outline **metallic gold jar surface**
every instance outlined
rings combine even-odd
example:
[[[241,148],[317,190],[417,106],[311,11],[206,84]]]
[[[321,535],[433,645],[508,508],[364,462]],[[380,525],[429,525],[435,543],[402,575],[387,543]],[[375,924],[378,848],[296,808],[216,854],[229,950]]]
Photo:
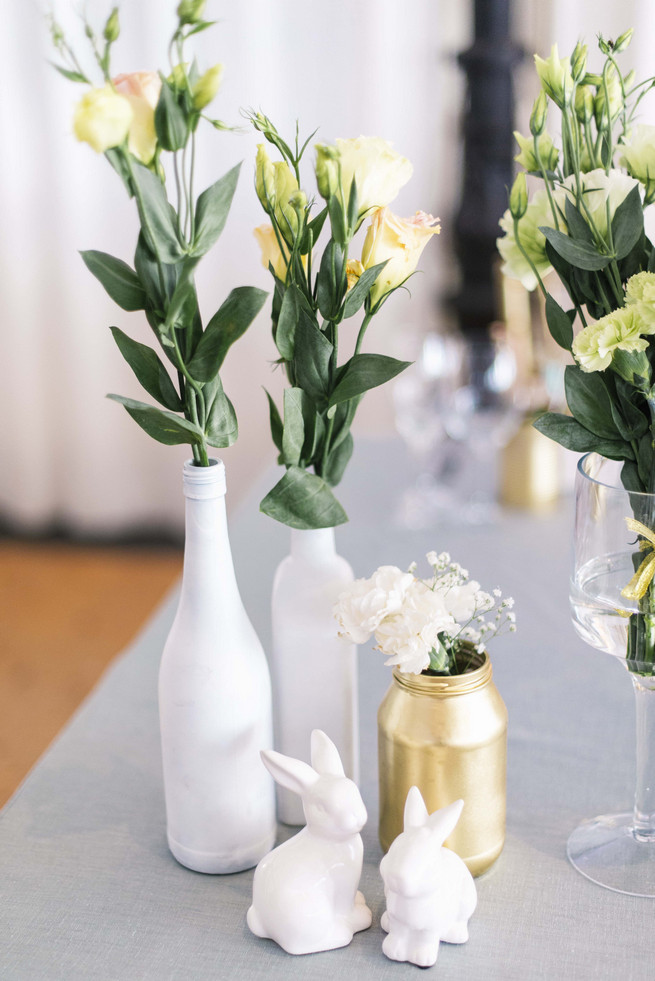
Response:
[[[384,852],[403,829],[403,812],[407,793],[412,785],[418,785],[430,813],[462,797],[465,803],[460,821],[446,844],[465,861],[473,875],[480,875],[490,867],[502,850],[505,836],[507,710],[492,680],[491,664],[486,653],[479,655],[481,665],[473,672],[451,676],[412,675],[393,670],[393,681],[378,710],[378,737],[380,816],[379,836]]]

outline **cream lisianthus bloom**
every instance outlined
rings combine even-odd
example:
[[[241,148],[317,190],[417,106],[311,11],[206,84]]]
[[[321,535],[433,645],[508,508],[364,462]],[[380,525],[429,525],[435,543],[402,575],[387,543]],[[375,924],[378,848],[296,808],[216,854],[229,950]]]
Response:
[[[614,311],[580,331],[573,341],[572,352],[583,371],[589,373],[607,369],[617,351],[634,352],[644,352],[648,347],[648,341],[641,335],[655,333],[655,323],[649,326],[641,320],[633,306],[627,306]]]
[[[391,213],[387,207],[375,210],[363,245],[361,261],[365,270],[386,260],[386,265],[377,278],[370,292],[370,300],[372,307],[391,291],[404,283],[416,269],[421,253],[432,236],[440,232],[439,220],[423,212],[417,212],[413,218],[403,219]]]
[[[334,615],[339,625],[339,635],[357,644],[365,643],[376,630],[385,617],[394,616],[401,611],[406,594],[415,580],[411,573],[403,573],[399,568],[392,566],[382,566],[368,579],[358,579],[348,586],[339,596],[334,608]]]
[[[569,57],[559,58],[558,44],[553,44],[548,59],[543,59],[537,55],[534,56],[536,70],[542,84],[543,89],[550,98],[561,108],[565,105],[573,92],[573,79],[571,74]]]
[[[74,111],[73,127],[75,135],[79,141],[88,143],[96,152],[102,153],[123,143],[127,136],[134,115],[130,102],[114,90],[110,84],[104,87],[91,89],[79,101]]]
[[[600,235],[607,241],[608,237],[608,206],[610,223],[617,209],[623,202],[632,189],[638,185],[638,181],[618,170],[611,169],[608,175],[601,167],[581,175],[586,217],[588,213]],[[572,202],[576,202],[575,175],[570,175],[564,182],[563,186],[556,191],[555,199],[560,211],[564,213],[565,197],[568,195]],[[554,225],[552,218],[547,224]]]
[[[644,271],[634,275],[627,281],[625,293],[626,305],[633,307],[643,324],[655,329],[655,273]]]
[[[356,181],[358,200],[358,212],[360,217],[372,209],[386,206],[396,197],[400,189],[411,177],[413,170],[412,163],[393,150],[391,143],[379,138],[361,136],[349,139],[337,139],[334,146],[316,145],[316,175],[319,192],[326,200],[341,185],[345,205],[347,203],[352,181]]]
[[[645,204],[651,203],[655,195],[655,127],[641,124],[636,126],[629,141],[624,145],[621,163],[626,166],[631,176],[640,181],[646,187],[646,197]]]
[[[133,118],[129,128],[128,145],[130,152],[139,160],[146,165],[150,163],[155,155],[157,140],[154,119],[154,114],[161,88],[161,79],[155,71],[140,71],[119,75],[112,80],[116,91],[128,100],[133,112]]]
[[[281,250],[273,227],[269,224],[255,227],[254,234],[256,239],[260,247],[262,264],[267,270],[271,264],[276,277],[285,283],[288,269],[287,260]]]
[[[502,273],[511,278],[519,280],[527,290],[533,291],[538,285],[537,277],[530,263],[534,265],[539,276],[543,279],[552,269],[545,250],[546,240],[539,228],[545,226],[554,227],[554,219],[546,190],[542,189],[536,192],[529,202],[525,213],[518,223],[518,233],[522,250],[516,240],[513,217],[508,209],[505,213],[499,223],[505,235],[497,240],[497,246],[503,260]],[[560,229],[566,232],[566,226],[560,221]],[[528,254],[529,262],[523,251]]]

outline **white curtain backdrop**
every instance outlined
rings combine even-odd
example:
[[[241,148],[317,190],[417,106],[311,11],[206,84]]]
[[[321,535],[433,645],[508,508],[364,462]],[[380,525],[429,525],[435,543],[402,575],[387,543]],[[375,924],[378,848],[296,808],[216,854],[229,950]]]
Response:
[[[107,162],[71,136],[72,108],[84,89],[59,77],[47,62],[53,57],[41,7],[32,2],[3,5],[0,47],[3,81],[0,96],[0,279],[4,417],[0,450],[0,515],[22,528],[37,529],[57,521],[88,535],[158,527],[179,528],[182,518],[179,470],[189,448],[165,447],[150,440],[118,405],[103,398],[107,392],[144,397],[107,330],[115,324],[137,339],[149,342],[153,337],[141,314],[126,314],[115,307],[78,257],[81,249],[100,249],[131,261],[137,230],[134,208]],[[270,115],[282,133],[292,133],[297,118],[305,135],[319,125],[318,139],[328,142],[339,136],[380,135],[414,162],[414,176],[393,206],[402,215],[422,209],[442,217],[444,231],[423,258],[424,274],[414,280],[411,299],[398,293],[369,332],[369,349],[396,354],[409,331],[440,324],[439,296],[453,273],[449,227],[457,202],[462,79],[453,57],[471,42],[471,9],[465,0],[331,0],[330,4],[297,0],[208,0],[207,16],[221,21],[193,44],[201,69],[219,61],[226,65],[225,83],[212,109],[222,120],[245,127],[237,135],[205,131],[197,164],[198,191],[243,159],[242,178],[223,238],[198,269],[202,312],[210,316],[233,286],[249,284],[270,288],[251,229],[265,220],[252,187],[254,152],[260,136],[248,130],[238,108],[252,106]],[[269,367],[274,355],[267,308],[228,356],[222,378],[239,416],[241,435],[237,445],[220,453],[228,467],[228,486],[233,504],[258,470],[273,463],[263,385],[279,393],[283,379]],[[652,29],[648,27],[648,0],[566,2],[562,0],[516,2],[516,35],[529,51],[546,50],[555,38],[567,52],[579,35],[617,34],[633,23],[641,28],[630,59],[642,76],[651,71]],[[164,66],[176,0],[122,0],[122,34],[113,59],[116,72]],[[391,425],[390,392],[384,389],[366,396],[354,433],[381,431]],[[79,50],[85,48],[74,2],[58,0],[54,10]],[[527,121],[532,97],[529,68],[520,87],[517,118]],[[88,0],[88,17],[100,30],[111,3]],[[305,182],[313,188],[309,165]]]

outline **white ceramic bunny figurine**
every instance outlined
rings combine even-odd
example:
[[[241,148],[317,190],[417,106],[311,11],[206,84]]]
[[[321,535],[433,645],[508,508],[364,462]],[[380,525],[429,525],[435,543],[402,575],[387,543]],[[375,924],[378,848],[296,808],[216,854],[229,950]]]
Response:
[[[314,729],[311,736],[311,765],[270,750],[262,750],[261,757],[278,784],[301,795],[307,825],[297,835],[280,845],[261,860],[255,871],[253,887],[253,902],[247,913],[247,922],[251,931],[259,937],[271,938],[290,954],[303,954],[342,947],[350,943],[354,934],[371,926],[372,915],[358,886],[362,868],[363,846],[360,831],[367,821],[367,813],[356,784],[346,777],[337,749],[323,731]]]
[[[390,959],[410,962],[422,967],[429,967],[436,962],[440,942],[463,943],[468,940],[468,921],[476,906],[477,894],[472,876],[462,859],[443,844],[458,822],[464,803],[459,800],[429,816],[419,788],[413,785],[407,796],[404,813],[404,831],[395,839],[379,867],[384,883],[387,906],[380,923],[388,934],[383,943],[383,951]]]

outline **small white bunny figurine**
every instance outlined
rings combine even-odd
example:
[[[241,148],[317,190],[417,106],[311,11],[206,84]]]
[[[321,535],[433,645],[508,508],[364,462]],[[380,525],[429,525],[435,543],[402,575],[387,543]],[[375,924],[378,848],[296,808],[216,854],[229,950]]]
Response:
[[[273,751],[263,750],[261,754],[264,763],[277,782],[301,796],[307,825],[297,835],[280,845],[261,860],[255,871],[253,887],[253,902],[247,913],[247,925],[256,936],[272,939],[290,954],[303,954],[348,946],[355,932],[370,928],[372,915],[358,886],[363,863],[363,846],[360,831],[367,821],[367,813],[357,786],[346,776],[336,747],[321,729],[311,733],[311,765]]]
[[[395,839],[379,867],[384,883],[387,908],[381,919],[381,926],[388,934],[383,943],[383,951],[390,959],[410,962],[422,967],[432,966],[436,962],[440,942],[463,943],[468,940],[468,921],[476,906],[477,894],[472,876],[462,859],[452,851],[442,846],[458,822],[464,803],[459,800],[429,815],[419,788],[413,785],[407,796],[404,813],[404,831]]]

